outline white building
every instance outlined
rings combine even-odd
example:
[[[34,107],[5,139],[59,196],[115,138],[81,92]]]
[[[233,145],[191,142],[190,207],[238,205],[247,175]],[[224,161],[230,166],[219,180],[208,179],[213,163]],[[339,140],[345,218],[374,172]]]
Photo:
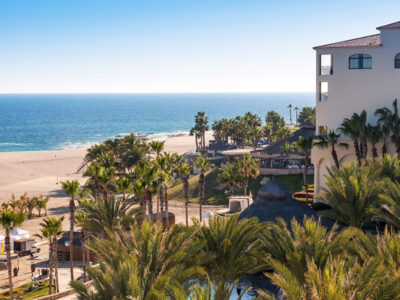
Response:
[[[341,124],[344,118],[350,118],[354,112],[359,113],[365,109],[368,115],[368,122],[375,125],[376,121],[374,114],[377,109],[383,107],[391,108],[394,99],[400,98],[400,22],[377,27],[378,34],[315,47],[317,63],[316,90],[316,125],[317,135],[327,130],[336,130]],[[311,156],[315,169],[315,185],[316,193],[320,192],[318,186],[325,184],[326,167],[334,164],[329,149],[325,150],[314,148]],[[348,150],[338,150],[338,156],[341,164],[355,159],[354,149],[351,143]],[[394,153],[393,145],[389,145],[389,152]],[[348,139],[342,136],[343,141]]]

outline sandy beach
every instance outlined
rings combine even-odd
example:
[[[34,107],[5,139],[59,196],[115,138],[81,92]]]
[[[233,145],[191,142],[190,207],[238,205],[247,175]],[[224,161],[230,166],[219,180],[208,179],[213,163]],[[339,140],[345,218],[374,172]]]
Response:
[[[48,204],[48,214],[51,216],[58,216],[65,215],[65,220],[63,226],[65,231],[69,229],[68,204],[69,200],[61,190],[61,181],[78,179],[82,184],[87,180],[82,175],[82,171],[77,172],[83,163],[83,159],[87,149],[85,148],[48,151],[6,152],[0,153],[0,202],[7,201],[13,193],[17,197],[27,192],[30,197],[42,194],[51,198]],[[170,152],[176,152],[181,154],[195,150],[194,136],[175,136],[166,138],[159,140],[165,140],[165,151]],[[30,277],[30,261],[28,258],[20,259],[20,272],[19,276],[13,279],[16,286],[28,281]],[[185,223],[185,215],[184,206],[180,203],[170,201],[170,211],[176,214],[176,223]],[[22,228],[29,231],[32,236],[39,231],[42,218],[34,218],[25,222],[21,227]],[[197,205],[189,205],[189,211],[190,217],[198,216],[198,209]],[[7,286],[6,276],[0,280],[0,290],[2,290]],[[221,208],[216,206],[205,206],[203,211],[214,211]],[[43,251],[40,260],[46,260],[47,246],[42,244]],[[211,132],[206,135],[207,140],[212,139]],[[6,272],[2,270],[2,274]]]

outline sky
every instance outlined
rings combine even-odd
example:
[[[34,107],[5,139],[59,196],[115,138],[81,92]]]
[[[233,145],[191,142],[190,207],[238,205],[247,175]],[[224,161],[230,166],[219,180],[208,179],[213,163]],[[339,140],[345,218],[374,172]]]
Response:
[[[319,45],[376,33],[376,27],[400,20],[400,0],[353,1],[237,0],[224,1],[218,0],[128,0],[0,0],[0,93],[164,93],[231,92],[310,92],[315,90],[315,54],[311,47]]]

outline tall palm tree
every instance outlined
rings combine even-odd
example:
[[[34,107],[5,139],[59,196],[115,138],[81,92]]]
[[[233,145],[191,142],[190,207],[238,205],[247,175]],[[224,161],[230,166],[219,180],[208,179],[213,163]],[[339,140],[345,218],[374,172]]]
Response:
[[[395,99],[392,104],[393,111],[385,107],[385,108],[378,109],[375,113],[376,116],[378,116],[378,123],[382,123],[386,125],[390,128],[391,134],[391,139],[393,143],[394,143],[396,147],[396,151],[400,159],[400,117],[399,115],[397,99]]]
[[[42,223],[40,223],[41,226],[40,233],[35,235],[42,239],[47,239],[49,243],[50,247],[49,260],[50,271],[49,278],[49,295],[52,294],[53,268],[55,268],[56,292],[59,292],[58,266],[57,249],[58,241],[58,237],[63,233],[62,228],[62,223],[64,218],[63,216],[59,218],[49,217],[46,219],[44,219]]]
[[[306,205],[308,205],[308,190],[307,175],[308,169],[310,162],[310,153],[312,149],[313,145],[313,137],[310,137],[306,138],[302,136],[300,136],[298,142],[295,142],[294,145],[300,153],[302,153],[305,157],[305,162],[303,176],[303,180],[305,188],[306,196]]]
[[[373,158],[378,158],[378,154],[376,146],[376,144],[380,142],[382,135],[383,135],[382,132],[380,125],[374,126],[368,123],[368,124],[366,127],[366,141],[370,143],[372,147],[371,149]]]
[[[153,197],[153,194],[157,192],[158,188],[159,170],[159,166],[153,161],[147,161],[139,168],[138,168],[137,175],[140,169],[140,179],[143,183],[145,187],[145,192],[146,202],[148,206],[148,214],[151,215],[153,214],[153,205],[152,201]]]
[[[367,222],[371,220],[374,207],[379,203],[380,194],[384,191],[385,181],[380,179],[380,170],[375,170],[364,164],[359,168],[355,162],[344,165],[341,169],[334,167],[328,169],[328,174],[326,183],[326,187],[321,187],[323,192],[318,195],[318,199],[332,207],[332,217],[348,225],[361,228]]]
[[[6,237],[5,238],[5,248],[7,260],[8,277],[9,281],[10,299],[12,300],[14,299],[13,290],[12,273],[11,250],[11,244],[10,233],[13,229],[17,227],[23,223],[25,219],[25,215],[12,210],[4,210],[0,212],[0,226],[4,229]]]
[[[363,142],[361,138],[362,132],[361,134],[362,120],[358,114],[354,113],[352,117],[350,118],[345,118],[342,123],[340,128],[339,129],[343,134],[349,137],[353,140],[354,149],[355,149],[356,156],[359,166],[361,166],[361,160],[363,157]]]
[[[198,181],[199,187],[199,216],[200,222],[202,219],[202,205],[204,200],[205,194],[205,183],[206,178],[205,177],[205,173],[211,169],[212,167],[208,159],[202,156],[198,156],[194,163],[195,163],[196,169],[197,167],[200,171],[199,182]]]
[[[289,108],[290,116],[290,124],[292,124],[292,104],[289,104],[287,108]]]
[[[329,147],[331,148],[331,154],[336,167],[340,168],[339,162],[337,154],[335,147],[336,145],[340,148],[341,147],[347,149],[349,144],[345,143],[339,142],[340,134],[336,134],[334,130],[330,130],[328,134],[325,136],[321,135],[316,137],[316,141],[313,144],[313,145],[323,149],[325,149]]]
[[[244,154],[244,155],[237,159],[236,161],[238,165],[238,169],[242,179],[244,195],[247,196],[247,193],[249,178],[256,178],[259,174],[259,167],[257,163],[251,158],[250,154]]]
[[[178,173],[180,176],[183,184],[185,203],[185,215],[186,225],[187,227],[189,223],[188,218],[188,214],[189,194],[189,178],[191,173],[191,169],[189,165],[185,163],[181,163],[183,164],[180,164],[178,169]]]
[[[76,179],[71,181],[68,180],[64,182],[61,182],[62,186],[62,188],[66,194],[70,197],[69,207],[70,215],[70,234],[69,238],[70,243],[69,248],[70,246],[70,272],[71,280],[74,280],[73,267],[74,263],[73,258],[73,247],[74,233],[75,217],[75,213],[76,207],[75,202],[80,194],[81,188],[79,183]]]
[[[295,123],[296,124],[298,124],[298,115],[299,109],[297,106],[294,108],[296,116]]]
[[[195,126],[191,129],[190,133],[191,135],[195,135],[196,143],[196,151],[205,149],[205,132],[209,130],[208,119],[208,118],[205,113],[206,112],[198,112],[195,116]],[[200,139],[200,145],[197,144],[197,139]]]

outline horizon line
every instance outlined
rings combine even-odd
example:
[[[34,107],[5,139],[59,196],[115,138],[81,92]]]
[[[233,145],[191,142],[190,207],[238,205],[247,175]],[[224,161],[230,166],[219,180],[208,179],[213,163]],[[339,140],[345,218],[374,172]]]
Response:
[[[315,91],[222,91],[214,92],[210,91],[200,92],[194,92],[186,91],[184,92],[0,92],[0,95],[37,95],[72,94],[127,94],[125,95],[134,94],[268,94],[289,93],[287,94],[310,93],[315,93]]]

